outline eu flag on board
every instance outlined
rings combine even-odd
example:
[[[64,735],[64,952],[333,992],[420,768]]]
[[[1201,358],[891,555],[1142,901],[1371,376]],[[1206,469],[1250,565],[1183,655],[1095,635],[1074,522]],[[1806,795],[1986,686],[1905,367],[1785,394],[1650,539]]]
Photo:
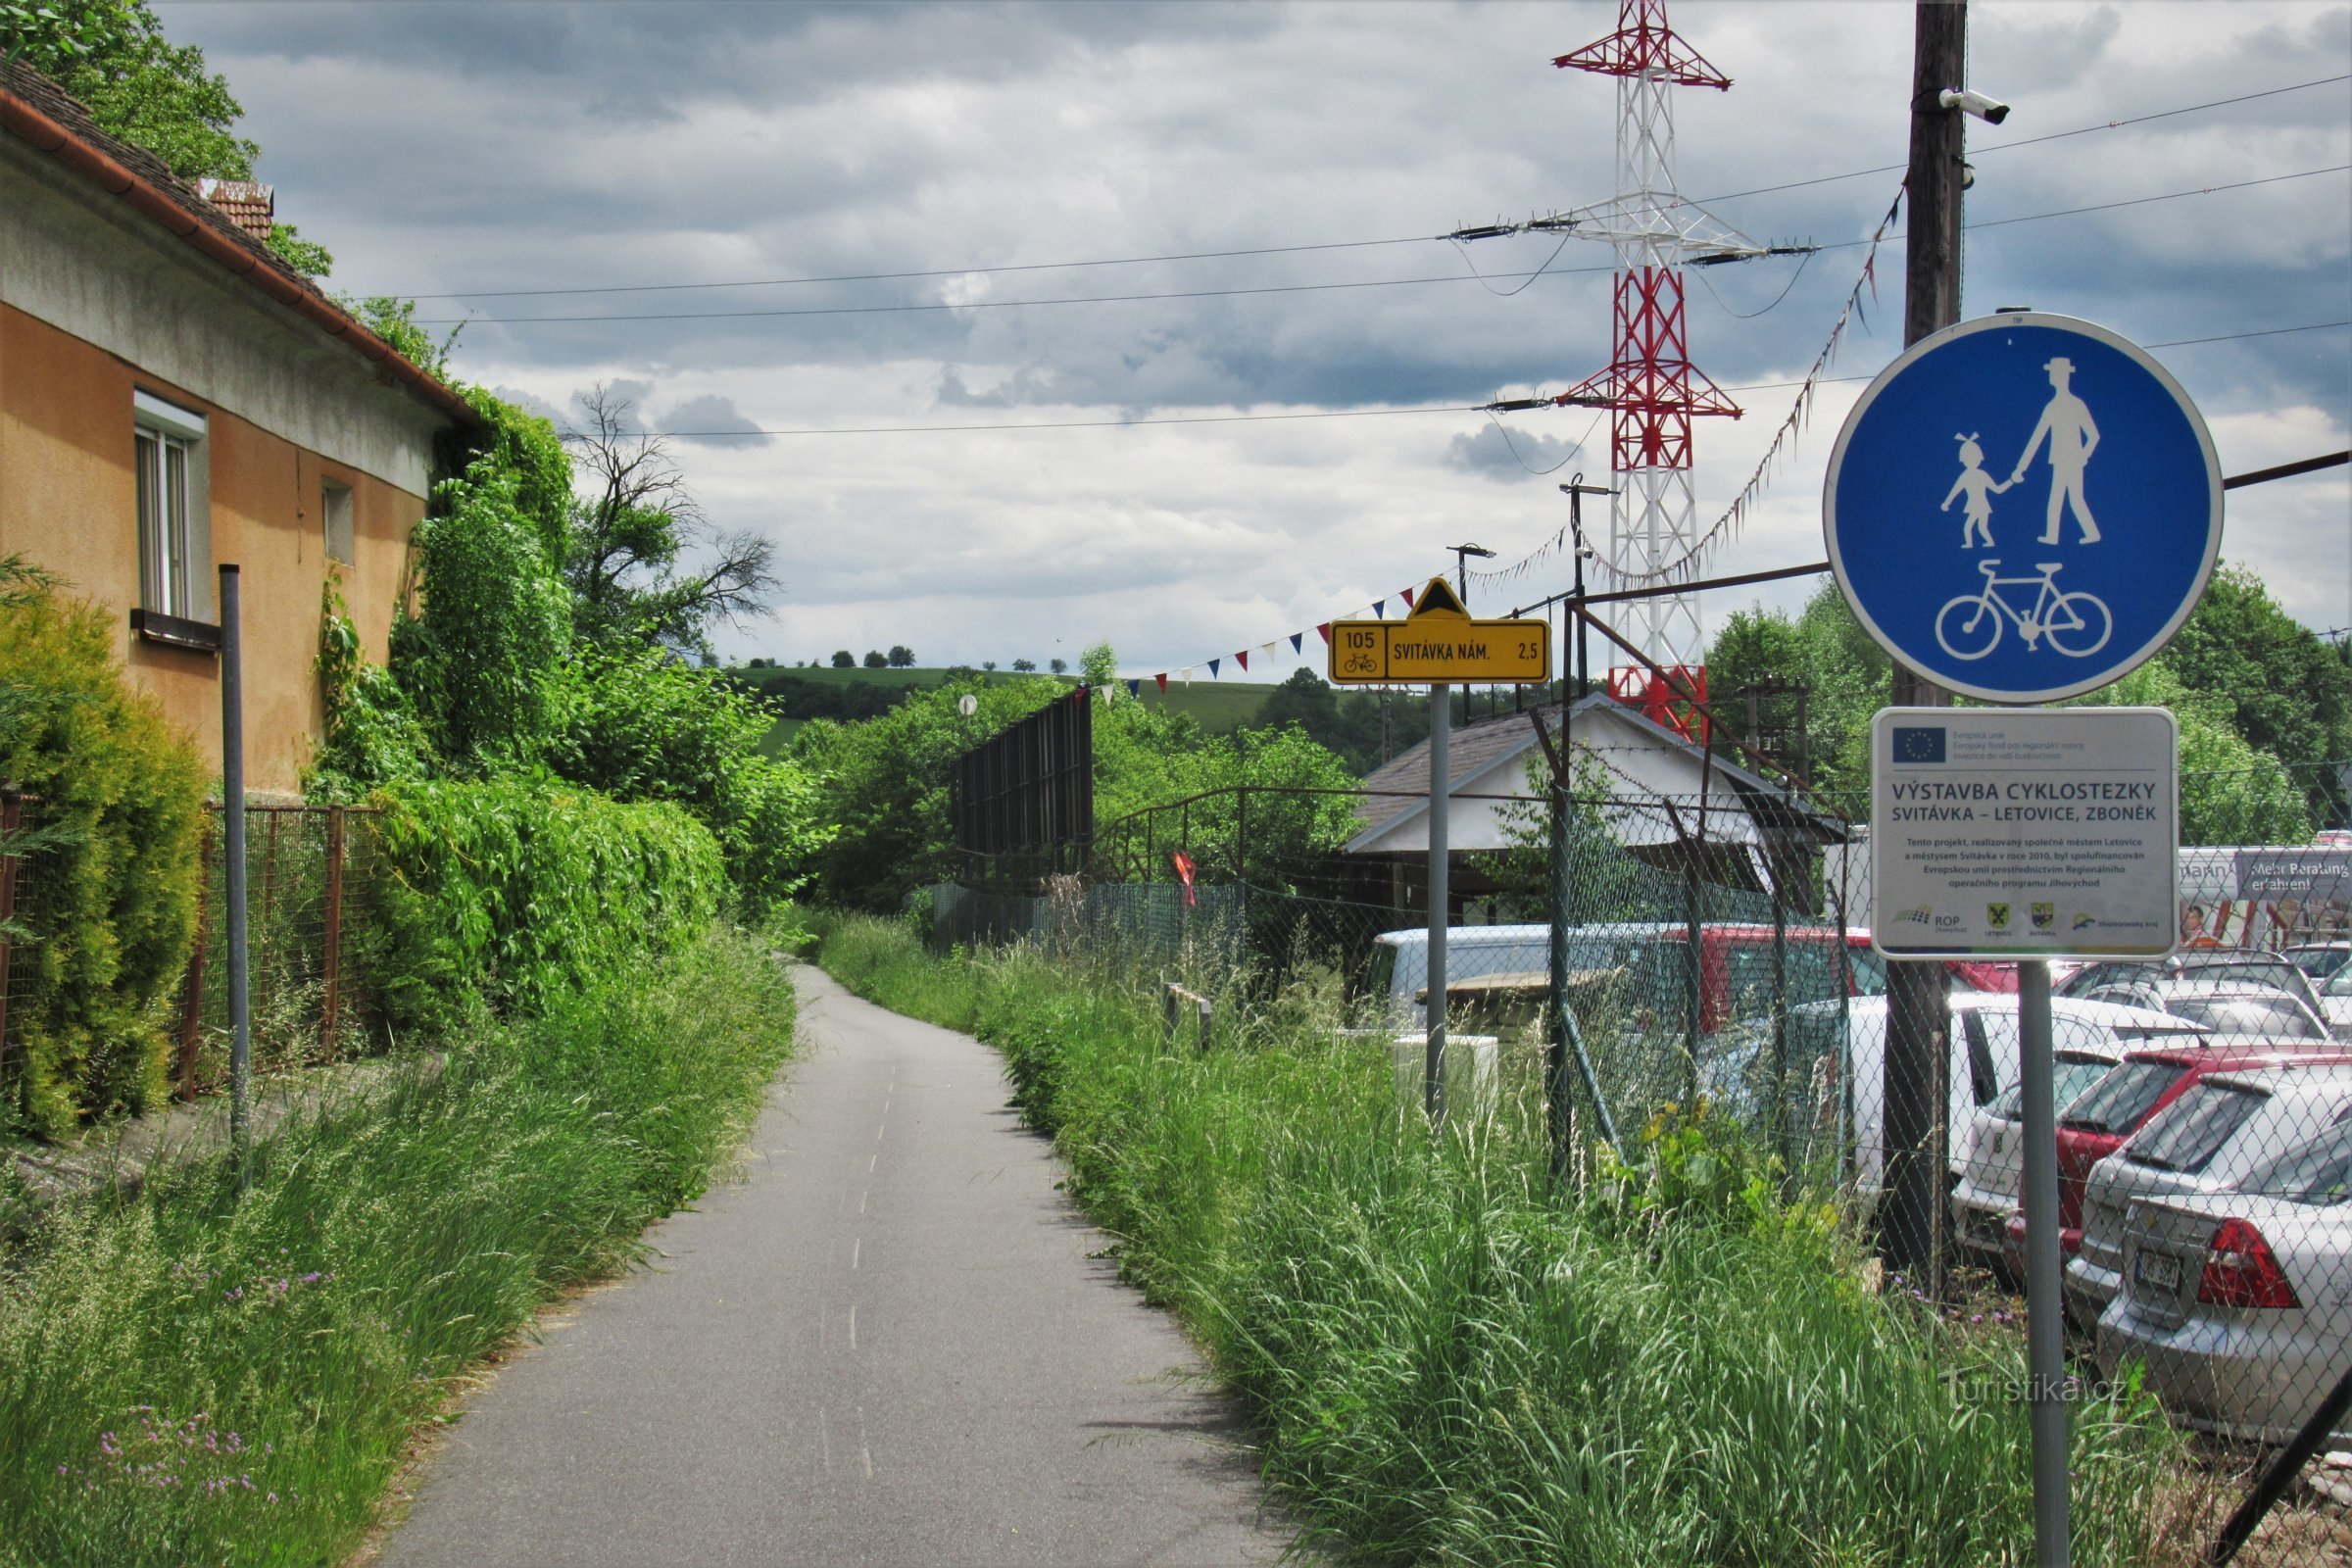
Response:
[[[1898,726],[1892,728],[1891,740],[1894,762],[1903,763],[1944,763],[1947,760],[1947,729],[1943,726]]]

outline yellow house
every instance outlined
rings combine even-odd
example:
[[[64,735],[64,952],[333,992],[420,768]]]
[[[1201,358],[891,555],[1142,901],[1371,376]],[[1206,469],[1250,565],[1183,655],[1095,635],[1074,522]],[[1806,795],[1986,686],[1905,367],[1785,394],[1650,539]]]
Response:
[[[412,529],[423,514],[435,438],[477,419],[461,397],[389,347],[267,249],[268,192],[248,185],[200,189],[174,177],[154,156],[100,131],[79,105],[36,73],[0,63],[0,554],[15,553],[60,576],[74,593],[118,612],[123,664],[219,768],[220,736],[217,566],[239,565],[248,783],[257,793],[293,791],[318,741],[321,711],[315,664],[322,588],[334,569],[370,659],[382,662]]]

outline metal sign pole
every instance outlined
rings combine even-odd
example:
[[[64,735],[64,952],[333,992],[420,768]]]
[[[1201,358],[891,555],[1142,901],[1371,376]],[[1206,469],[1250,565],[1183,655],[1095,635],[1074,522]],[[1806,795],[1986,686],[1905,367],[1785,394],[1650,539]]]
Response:
[[[2020,964],[2024,1182],[2029,1307],[2029,1392],[2037,1568],[2066,1568],[2069,1558],[2068,1419],[2063,1387],[2063,1324],[2055,1133],[2054,1069],[2050,981],[2047,960],[2024,959]]]
[[[1449,900],[1448,880],[1449,741],[1450,713],[1449,685],[1438,682],[1431,689],[1431,731],[1428,828],[1428,922],[1426,1005],[1425,1108],[1433,1125],[1442,1124],[1446,1110],[1444,1071],[1446,1006],[1446,945]]]
[[[228,564],[219,568],[222,733],[222,794],[230,1041],[230,1135],[237,1161],[240,1194],[247,1185],[250,1151],[250,1030],[244,770],[242,711],[239,567]]]

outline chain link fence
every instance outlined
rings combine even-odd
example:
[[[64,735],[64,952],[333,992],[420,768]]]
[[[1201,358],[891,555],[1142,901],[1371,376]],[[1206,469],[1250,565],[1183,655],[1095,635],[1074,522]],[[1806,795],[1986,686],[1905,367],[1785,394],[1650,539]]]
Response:
[[[248,930],[252,1060],[258,1074],[337,1062],[388,1045],[376,1001],[376,936],[364,915],[379,869],[367,807],[247,806]],[[226,1083],[229,1042],[227,946],[222,930],[227,866],[220,805],[209,804],[203,828],[195,939],[185,967],[158,1021],[171,1049],[169,1079],[177,1098],[192,1099]],[[17,960],[21,946],[45,940],[39,804],[19,797],[0,804],[10,814],[2,833],[29,835],[22,854],[0,855],[0,1079],[11,1071],[12,1024],[31,998],[31,966]]]
[[[248,805],[246,829],[251,1060],[257,1074],[335,1063],[387,1046],[374,999],[371,932],[358,914],[368,906],[369,884],[379,873],[368,808]],[[227,944],[220,926],[226,906],[227,858],[220,806],[208,807],[195,947],[170,1021],[176,1091],[183,1099],[213,1091],[226,1083],[229,1043]]]
[[[1872,948],[1866,799],[1771,795],[1728,786],[1688,798],[1582,788],[1454,797],[1446,1020],[1457,1107],[1550,1103],[1570,1164],[1605,1135],[1630,1153],[1649,1130],[1701,1113],[1768,1157],[1788,1199],[1831,1202],[1854,1234],[1888,1259],[1885,1282],[1975,1332],[2024,1332],[2020,979],[2014,962],[1887,962]],[[2278,768],[2181,777],[2180,949],[2165,961],[2053,963],[2053,1037],[2069,1368],[2080,1390],[2129,1380],[2152,1394],[2186,1436],[2184,1560],[2352,1565],[2352,833],[2331,829],[2344,769],[2332,765],[2305,779]],[[942,945],[1032,941],[1213,996],[1221,1036],[1303,983],[1342,1001],[1350,1029],[1391,1039],[1402,1092],[1417,1097],[1427,1015],[1426,857],[1393,831],[1426,797],[1262,789],[1196,797],[1107,826],[1081,875],[1021,891],[928,890],[930,929]]]

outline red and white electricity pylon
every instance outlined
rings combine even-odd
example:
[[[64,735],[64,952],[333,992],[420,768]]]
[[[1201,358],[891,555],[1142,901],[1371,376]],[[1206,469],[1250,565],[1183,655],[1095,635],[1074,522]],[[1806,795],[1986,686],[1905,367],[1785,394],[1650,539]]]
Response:
[[[1617,194],[1605,201],[1523,223],[1461,230],[1461,239],[1544,230],[1611,242],[1615,250],[1614,351],[1610,365],[1558,397],[1494,405],[1497,410],[1553,404],[1611,410],[1613,497],[1606,559],[1618,587],[1650,586],[1693,573],[1700,543],[1692,480],[1692,419],[1712,416],[1740,416],[1741,410],[1689,360],[1683,268],[1749,260],[1790,248],[1760,246],[1681,196],[1675,185],[1671,88],[1697,85],[1726,91],[1732,83],[1671,30],[1663,0],[1621,0],[1617,31],[1553,62],[1555,66],[1617,77]],[[1630,602],[1616,628],[1668,675],[1664,682],[1640,664],[1610,669],[1610,693],[1688,736],[1698,730],[1689,700],[1706,701],[1703,650],[1695,594],[1671,594]]]

